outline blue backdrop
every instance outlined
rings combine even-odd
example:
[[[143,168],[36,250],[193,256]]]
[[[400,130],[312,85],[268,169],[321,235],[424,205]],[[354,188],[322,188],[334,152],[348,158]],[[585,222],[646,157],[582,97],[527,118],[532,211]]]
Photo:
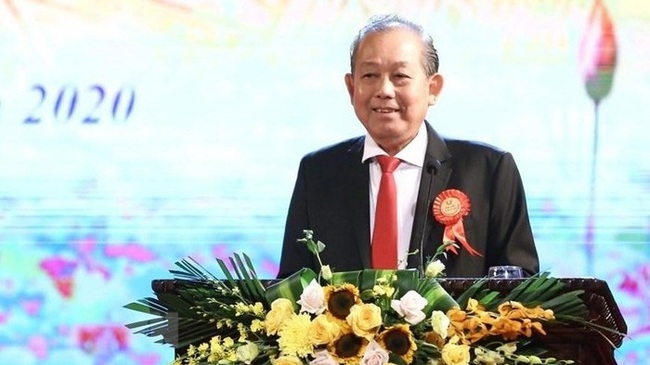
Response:
[[[645,1],[480,1],[476,0],[386,1],[215,1],[151,0],[125,1],[57,0],[0,2],[0,347],[0,364],[166,364],[173,352],[125,329],[124,324],[143,317],[122,308],[124,304],[151,294],[150,280],[167,277],[174,261],[190,255],[218,273],[214,258],[237,252],[248,252],[264,278],[276,274],[285,215],[300,157],[311,150],[364,132],[350,105],[342,79],[349,66],[349,44],[359,27],[375,12],[397,11],[424,23],[436,39],[446,84],[438,104],[430,110],[428,118],[441,134],[491,143],[514,153],[526,187],[542,268],[559,277],[595,276],[608,282],[628,323],[630,336],[616,354],[619,364],[644,364],[650,356],[650,151],[647,144],[650,109],[650,4]],[[605,6],[611,16],[618,55],[612,91],[596,108],[585,90],[584,69],[593,59],[580,48],[582,40],[598,33],[588,25],[594,4]]]

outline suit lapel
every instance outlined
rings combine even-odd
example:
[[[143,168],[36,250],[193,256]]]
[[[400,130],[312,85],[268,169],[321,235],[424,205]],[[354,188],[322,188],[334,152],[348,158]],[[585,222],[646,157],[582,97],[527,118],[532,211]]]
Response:
[[[444,141],[426,121],[428,140],[427,147],[418,194],[409,251],[419,253],[414,255],[409,255],[408,267],[418,268],[422,269],[428,257],[432,256],[436,249],[441,244],[442,226],[434,222],[431,210],[432,201],[447,187],[452,170],[448,162],[451,157]],[[440,237],[440,242],[430,242],[433,237]]]
[[[370,234],[369,181],[369,164],[361,162],[363,152],[364,138],[359,138],[357,142],[348,150],[349,160],[347,173],[350,178],[350,186],[344,187],[350,207],[353,228],[355,237],[355,241],[361,258],[363,267],[371,268]]]

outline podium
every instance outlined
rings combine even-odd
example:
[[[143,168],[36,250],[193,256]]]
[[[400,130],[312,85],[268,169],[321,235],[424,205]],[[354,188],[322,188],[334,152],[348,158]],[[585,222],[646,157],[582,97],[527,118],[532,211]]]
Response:
[[[558,280],[566,285],[566,291],[583,290],[582,298],[588,309],[588,320],[597,325],[611,330],[598,332],[585,328],[557,324],[544,326],[548,335],[536,337],[536,341],[549,351],[543,356],[551,356],[560,359],[573,359],[577,365],[615,365],[614,350],[622,345],[623,335],[627,333],[627,326],[606,282],[602,280],[590,278],[564,278]],[[445,278],[439,280],[440,284],[453,297],[457,297],[465,291],[479,279],[464,279]],[[179,287],[188,283],[181,280],[164,279],[152,281],[152,289],[157,296],[174,294]],[[514,289],[523,279],[489,279],[486,284],[486,288],[505,294]],[[264,281],[265,285],[274,284],[274,280]],[[176,349],[176,354],[182,353],[185,349]]]

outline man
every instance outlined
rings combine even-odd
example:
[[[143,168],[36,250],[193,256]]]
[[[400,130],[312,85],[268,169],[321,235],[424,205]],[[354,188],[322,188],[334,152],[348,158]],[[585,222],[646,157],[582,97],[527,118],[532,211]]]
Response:
[[[351,72],[345,75],[345,81],[355,113],[367,131],[366,136],[351,139],[309,154],[302,159],[289,209],[278,277],[285,277],[305,267],[321,270],[317,260],[298,239],[303,236],[302,231],[308,229],[327,246],[320,255],[323,263],[338,271],[378,268],[375,257],[396,250],[395,268],[421,268],[444,241],[455,240],[459,249],[447,255],[445,274],[449,277],[483,277],[491,265],[519,265],[530,275],[540,269],[530,226],[524,192],[520,176],[512,156],[508,153],[484,144],[441,138],[425,119],[428,108],[435,104],[443,85],[443,78],[438,72],[438,56],[432,40],[419,25],[396,15],[375,16],[360,30],[351,47]],[[378,161],[388,159],[381,156],[394,156],[397,166],[385,186],[393,185],[391,213],[385,213],[381,191],[384,177]],[[374,241],[390,235],[396,236],[391,249],[383,249]],[[442,204],[451,203],[454,209],[443,209],[436,197],[446,197]],[[391,216],[390,224],[375,222],[386,222],[377,213]],[[383,233],[381,229],[395,225],[396,229]]]

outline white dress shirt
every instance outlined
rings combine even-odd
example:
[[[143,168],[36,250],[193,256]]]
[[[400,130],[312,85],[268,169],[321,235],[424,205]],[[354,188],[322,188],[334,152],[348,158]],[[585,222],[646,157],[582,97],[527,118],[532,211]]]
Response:
[[[398,256],[398,268],[402,269],[406,267],[418,193],[421,176],[427,145],[427,133],[425,124],[423,121],[416,136],[407,146],[394,156],[402,160],[393,174],[395,181],[397,192]],[[370,135],[366,133],[362,162],[372,158],[369,168],[370,178],[369,184],[370,200],[370,235],[372,239],[378,191],[382,173],[379,164],[374,157],[380,155],[389,155],[373,140]]]

